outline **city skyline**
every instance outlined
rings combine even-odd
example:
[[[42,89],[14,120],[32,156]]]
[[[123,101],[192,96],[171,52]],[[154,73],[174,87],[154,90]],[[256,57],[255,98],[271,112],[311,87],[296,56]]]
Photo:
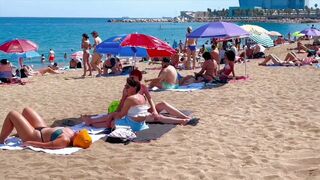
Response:
[[[147,18],[172,17],[179,16],[180,11],[206,11],[208,7],[213,10],[216,9],[226,9],[231,6],[239,6],[239,1],[237,0],[222,1],[218,0],[164,0],[160,1],[140,0],[92,0],[90,1],[84,0],[9,0],[11,1],[4,0],[0,0],[0,17],[90,17],[88,18],[101,17],[103,18],[108,17],[112,18],[119,17]],[[310,0],[309,4],[311,8],[318,0]]]

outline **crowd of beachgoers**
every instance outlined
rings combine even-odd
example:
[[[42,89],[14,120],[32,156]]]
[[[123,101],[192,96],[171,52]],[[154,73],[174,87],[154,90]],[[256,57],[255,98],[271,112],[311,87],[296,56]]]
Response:
[[[237,80],[235,69],[235,63],[241,63],[245,62],[249,59],[256,59],[261,58],[265,59],[259,65],[295,66],[310,65],[318,63],[320,53],[318,40],[314,40],[312,44],[304,45],[301,40],[307,38],[306,36],[301,37],[294,42],[287,42],[282,36],[278,36],[273,43],[278,46],[287,43],[296,43],[297,45],[295,49],[287,54],[285,58],[281,59],[275,55],[265,53],[266,48],[259,44],[253,44],[247,43],[245,47],[241,48],[239,38],[228,40],[222,40],[214,38],[202,45],[200,49],[197,48],[197,39],[187,37],[192,32],[192,28],[188,27],[185,43],[180,42],[176,46],[176,52],[170,57],[157,58],[145,57],[140,61],[146,61],[150,63],[161,63],[158,76],[151,79],[144,79],[148,86],[142,83],[142,74],[147,72],[138,69],[135,62],[128,60],[122,60],[117,57],[107,53],[105,61],[102,61],[103,55],[97,52],[96,48],[102,41],[97,31],[91,33],[94,40],[93,44],[90,43],[88,34],[82,34],[81,48],[83,49],[81,57],[71,59],[69,68],[83,68],[83,73],[82,78],[89,76],[93,77],[93,72],[98,72],[94,77],[125,75],[130,75],[126,82],[122,97],[115,112],[101,117],[92,119],[88,116],[82,117],[83,121],[88,125],[98,127],[113,128],[120,125],[128,126],[134,131],[140,131],[147,128],[146,122],[156,122],[185,125],[194,118],[185,115],[170,104],[164,103],[155,104],[152,99],[149,90],[160,89],[160,90],[173,89],[195,83],[226,83],[231,79]],[[15,127],[25,144],[45,148],[61,148],[70,145],[77,133],[73,133],[70,129],[48,128],[38,114],[30,108],[25,108],[21,114],[14,111],[9,113],[4,122],[0,137],[0,143],[3,143]],[[13,76],[13,68],[10,62],[6,59],[1,60],[0,70],[2,83],[22,83],[21,78],[25,78],[38,75],[43,75],[47,73],[56,74],[62,73],[55,61],[54,50],[50,50],[49,60],[51,64],[47,67],[37,71],[33,70],[31,66],[24,65],[23,61],[19,61],[21,69],[17,69],[16,74]],[[195,70],[200,67],[200,70],[192,75],[182,76],[178,71],[185,70]],[[163,116],[158,114],[165,109],[172,117]],[[298,57],[297,53],[306,52],[305,57]],[[31,133],[33,129],[37,130],[41,133]],[[93,48],[93,54],[89,53]],[[29,132],[24,131],[29,128]],[[87,143],[84,147],[89,147]]]
[[[320,49],[319,39],[306,36],[301,36],[294,39],[280,35],[273,39],[275,47],[267,48],[260,44],[238,38],[230,39],[212,38],[199,46],[197,39],[188,37],[193,27],[188,27],[186,31],[186,39],[176,44],[174,53],[168,57],[122,58],[107,53],[103,55],[97,51],[97,46],[103,42],[96,31],[91,32],[93,42],[87,33],[82,34],[81,46],[82,51],[71,58],[68,68],[62,68],[56,63],[53,49],[51,49],[48,58],[50,66],[37,70],[20,60],[18,68],[14,68],[9,59],[2,59],[0,63],[0,87],[6,92],[12,91],[15,95],[3,100],[3,113],[0,117],[4,117],[0,138],[0,144],[5,144],[15,128],[25,147],[30,146],[47,149],[60,149],[71,147],[89,148],[93,142],[89,130],[74,132],[70,127],[50,126],[52,119],[71,117],[82,114],[77,120],[88,127],[114,129],[118,127],[130,127],[130,131],[137,132],[148,129],[150,123],[179,125],[195,134],[186,138],[186,130],[179,130],[172,132],[175,137],[163,137],[164,141],[159,140],[157,146],[162,149],[154,154],[151,147],[144,149],[153,162],[157,160],[173,168],[170,164],[176,162],[180,165],[191,163],[199,172],[192,174],[197,177],[203,175],[196,165],[198,160],[185,159],[177,151],[197,153],[202,161],[208,163],[213,160],[201,153],[206,152],[217,155],[220,168],[227,167],[231,157],[241,160],[244,166],[261,164],[257,159],[265,164],[274,157],[268,151],[265,158],[260,159],[259,149],[267,148],[263,144],[270,146],[279,151],[270,136],[281,137],[303,130],[295,119],[300,120],[299,113],[304,113],[301,118],[314,119],[318,109],[311,112],[300,108],[300,104],[287,108],[296,98],[291,96],[296,90],[289,81],[284,80],[275,85],[271,83],[285,79],[294,79],[300,84],[299,76],[305,77],[315,72],[305,71],[306,75],[285,70],[291,77],[281,74],[280,78],[272,74],[269,79],[264,76],[278,69],[264,68],[263,66],[295,67],[308,66],[319,63]],[[98,156],[96,169],[100,169],[106,166],[118,169],[120,172],[127,173],[134,177],[141,177],[130,171],[124,172],[123,169],[129,169],[133,162],[124,163],[118,167],[108,161],[116,163],[126,150],[125,147],[108,148],[110,147],[86,152],[90,157]],[[246,74],[243,76],[242,71],[246,63],[256,73],[258,84],[248,81],[251,87],[245,87],[251,90],[256,90],[259,95],[252,91],[248,92],[239,84],[224,86],[228,83],[252,78]],[[171,91],[200,83],[207,87],[222,87],[215,89],[217,93],[206,88],[203,93],[193,92],[184,95]],[[273,126],[267,123],[274,121],[266,117],[271,113],[268,108],[277,113],[276,132],[270,127],[270,134],[258,135],[266,130],[256,130],[254,126]],[[315,86],[298,93],[304,106],[315,98],[309,97]],[[145,148],[138,145],[128,148],[143,160],[136,164],[152,163],[133,148]],[[270,99],[279,92],[284,101],[273,99],[274,105],[270,105],[264,98]],[[288,168],[281,164],[270,169],[269,175],[276,170],[287,172]],[[286,123],[297,127],[282,133],[282,125]],[[235,171],[224,175],[227,179],[240,178]],[[32,87],[34,95],[21,95],[20,91],[25,93],[28,86]],[[170,177],[178,172],[163,175],[146,173],[147,177],[161,176]],[[239,144],[248,142],[253,143],[246,148],[238,151]],[[181,108],[197,111],[195,115],[184,114]],[[275,107],[277,103],[287,111],[295,112],[287,114]],[[278,144],[280,149],[294,146],[291,141],[282,146]],[[166,148],[172,143],[182,143],[181,147]],[[319,165],[316,158],[312,163],[301,163],[306,166]],[[196,127],[190,127],[199,130],[192,130],[185,126],[200,122]],[[308,85],[315,83],[316,77],[304,82]],[[249,123],[244,117],[249,113],[253,122]],[[309,142],[303,137],[297,139],[301,144]],[[105,97],[109,105],[100,109]],[[291,91],[282,94],[277,86]],[[51,93],[43,95],[39,92],[42,88]],[[252,142],[255,138],[264,143],[257,145]],[[72,173],[62,175],[72,178],[77,177]],[[199,143],[199,151],[193,149],[195,143]],[[247,172],[240,172],[246,177],[253,177]],[[122,176],[124,174],[112,174],[114,178]],[[152,172],[155,166],[145,167]],[[265,91],[271,91],[273,95],[267,96]],[[289,177],[302,177],[294,173]],[[18,112],[14,107],[22,109],[22,113]],[[200,164],[201,169],[210,168]],[[309,134],[319,130],[308,130]],[[311,147],[312,153],[318,147]],[[10,161],[4,160],[4,164],[8,165]],[[108,106],[108,114],[103,113]],[[231,131],[239,136],[231,136]],[[217,154],[223,152],[227,154],[221,156]],[[308,124],[301,122],[306,129]],[[101,174],[92,173],[98,178]],[[74,160],[81,164],[86,162]],[[253,121],[260,118],[264,121]],[[58,162],[52,159],[47,162]],[[40,61],[45,61],[43,55]],[[250,98],[244,98],[246,93]],[[290,115],[291,121],[286,121]],[[220,144],[218,149],[214,144]],[[187,174],[187,169],[181,168]],[[252,138],[250,134],[257,134]],[[105,159],[99,163],[98,159]],[[203,173],[211,177],[215,177],[209,174]],[[111,157],[114,152],[117,156]],[[240,98],[244,103],[238,102]],[[241,130],[236,129],[237,124]],[[20,177],[25,177],[19,172]],[[286,100],[292,98],[292,102]],[[253,151],[257,151],[257,157]],[[170,155],[175,154],[177,158]],[[119,97],[116,102],[115,97]]]

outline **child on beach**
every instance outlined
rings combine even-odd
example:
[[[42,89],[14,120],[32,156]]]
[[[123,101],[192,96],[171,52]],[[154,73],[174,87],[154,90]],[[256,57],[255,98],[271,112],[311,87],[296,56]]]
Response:
[[[55,60],[55,53],[52,48],[51,50],[50,48],[49,55],[49,59],[48,57],[50,64],[53,64]]]

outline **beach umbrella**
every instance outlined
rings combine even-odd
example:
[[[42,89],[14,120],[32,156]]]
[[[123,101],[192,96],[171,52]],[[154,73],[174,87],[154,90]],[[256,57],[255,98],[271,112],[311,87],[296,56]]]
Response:
[[[188,38],[216,38],[235,37],[247,37],[249,34],[239,26],[233,23],[221,22],[211,22],[200,27],[191,32],[188,36]]]
[[[268,35],[271,36],[282,36],[282,34],[276,31],[270,31]]]
[[[130,34],[124,38],[120,45],[123,47],[142,48],[146,49],[149,55],[150,56],[149,52],[152,51],[153,52],[152,54],[157,57],[164,57],[168,54],[172,55],[173,54],[176,52],[169,44],[155,37],[149,35],[141,34]],[[167,54],[163,54],[163,52],[167,52]]]
[[[249,25],[242,25],[241,28],[243,28],[243,29],[251,34],[270,34],[270,32],[262,27],[255,25],[251,25],[247,24]]]
[[[21,53],[16,53],[12,54],[11,58],[14,59],[19,59],[21,57],[27,59],[38,57],[40,57],[40,54],[38,52],[32,51],[27,51],[29,52]]]
[[[310,36],[314,36],[315,37],[320,36],[320,31],[314,28],[306,28],[308,29],[304,29],[304,30],[300,32],[303,34]]]
[[[111,54],[123,56],[144,57],[148,56],[153,57],[166,57],[170,56],[174,53],[176,52],[170,45],[163,41],[159,39],[152,36],[141,34],[131,34],[127,35],[121,35],[112,37],[106,40],[99,44],[96,48],[97,52],[105,54]]]
[[[274,44],[273,40],[270,38],[271,37],[265,34],[252,34],[251,33],[250,38],[257,43],[263,45],[261,46],[270,47],[274,46]]]
[[[103,54],[110,54],[122,56],[129,56],[144,57],[148,56],[147,51],[145,48],[133,47],[124,47],[120,45],[123,40],[128,36],[127,34],[123,34],[123,35],[114,36],[105,40],[96,47],[96,51]]]
[[[38,49],[38,45],[35,43],[29,40],[23,39],[15,39],[13,40],[7,41],[1,44],[0,46],[0,50],[6,53],[22,53],[30,51],[36,51]]]
[[[302,37],[306,35],[301,33],[302,32],[297,31],[291,34],[293,35],[291,36],[296,37]]]
[[[83,51],[78,51],[72,54],[71,55],[71,59],[82,59],[83,57]]]

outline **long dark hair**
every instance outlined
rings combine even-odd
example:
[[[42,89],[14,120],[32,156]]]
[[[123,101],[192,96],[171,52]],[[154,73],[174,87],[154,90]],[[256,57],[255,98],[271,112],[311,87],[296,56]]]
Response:
[[[132,77],[128,77],[130,78],[127,78],[127,84],[132,87],[135,87],[136,89],[136,93],[138,93],[140,91],[141,87],[141,85],[139,81],[135,81]]]

